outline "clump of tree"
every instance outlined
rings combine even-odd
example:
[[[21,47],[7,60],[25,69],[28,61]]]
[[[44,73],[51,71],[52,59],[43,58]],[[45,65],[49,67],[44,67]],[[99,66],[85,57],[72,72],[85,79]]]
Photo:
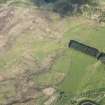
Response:
[[[42,4],[47,4],[45,5],[49,4],[47,5],[52,4],[53,8],[51,9],[56,12],[60,13],[60,15],[69,15],[75,12],[81,12],[80,9],[83,5],[87,5],[94,6],[98,5],[99,0],[32,0],[33,2],[39,6],[44,5]]]
[[[62,15],[72,15],[74,13],[78,13],[76,12],[81,13],[82,13],[81,8],[83,5],[87,5],[94,6],[98,5],[98,0],[56,0],[55,4],[54,5],[54,11],[55,11],[61,14]]]
[[[71,15],[73,12],[74,8],[71,2],[70,2],[63,0],[62,1],[58,0],[54,5],[53,11],[54,11],[58,13],[60,13],[61,16],[67,15]]]

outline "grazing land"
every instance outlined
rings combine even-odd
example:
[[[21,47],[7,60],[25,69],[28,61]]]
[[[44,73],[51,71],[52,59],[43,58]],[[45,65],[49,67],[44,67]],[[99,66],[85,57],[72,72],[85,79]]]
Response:
[[[44,9],[39,8],[30,2],[16,0],[15,2],[7,0],[8,2],[5,3],[1,2],[0,5],[0,105],[77,105],[82,100],[88,99],[96,102],[101,105],[105,105],[105,65],[90,56],[84,54],[76,51],[67,47],[70,40],[76,40],[80,42],[96,48],[105,53],[105,22],[99,23],[99,20],[89,18],[82,15],[70,16],[61,17],[58,13]]]

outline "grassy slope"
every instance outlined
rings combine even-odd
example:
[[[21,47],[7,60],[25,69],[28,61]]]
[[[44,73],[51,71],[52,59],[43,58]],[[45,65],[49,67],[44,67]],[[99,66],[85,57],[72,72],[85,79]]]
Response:
[[[71,56],[70,58],[72,59],[71,64],[72,64],[70,69],[69,72],[70,73],[61,87],[61,88],[63,87],[66,91],[73,92],[79,92],[87,89],[91,89],[104,87],[105,84],[103,82],[105,78],[104,77],[104,65],[97,61],[95,59],[80,53],[72,50],[68,49],[71,54]],[[69,39],[74,39],[83,42],[87,44],[95,47],[101,50],[101,51],[105,51],[104,44],[104,35],[105,31],[103,26],[102,28],[97,26],[91,25],[90,26],[88,22],[85,23],[84,21],[84,23],[79,25],[71,30],[71,29],[66,32],[65,35],[66,36],[68,37],[69,35]],[[78,22],[74,23],[77,24],[78,24]],[[69,86],[68,84],[69,81]],[[98,83],[100,84],[97,84]]]
[[[52,85],[59,89],[73,94],[76,95],[84,91],[96,89],[103,88],[105,87],[105,69],[105,65],[102,64],[93,58],[90,57],[86,55],[80,53],[68,48],[68,43],[70,39],[74,39],[82,42],[95,47],[101,50],[101,51],[105,51],[105,46],[104,48],[105,42],[105,34],[104,36],[105,31],[104,27],[100,27],[102,26],[98,25],[93,21],[91,21],[82,17],[76,18],[78,17],[75,17],[71,18],[67,18],[61,21],[57,28],[60,29],[62,24],[63,25],[65,31],[66,32],[62,31],[62,35],[59,31],[59,37],[61,34],[62,39],[56,38],[54,40],[50,39],[49,36],[50,32],[48,33],[44,33],[45,37],[41,40],[34,37],[34,35],[36,35],[40,33],[41,32],[40,36],[46,28],[45,26],[44,30],[37,33],[36,34],[37,31],[32,32],[22,33],[21,34],[17,39],[12,49],[7,52],[4,56],[0,57],[0,68],[1,74],[4,74],[4,70],[6,74],[6,75],[10,75],[13,76],[13,74],[24,68],[20,68],[20,63],[24,63],[24,59],[22,58],[23,56],[27,58],[30,54],[33,58],[38,60],[39,64],[44,61],[45,58],[50,54],[52,54],[59,50],[64,50],[63,55],[58,59],[56,61],[51,70],[45,74],[41,74],[40,76],[36,77],[35,78],[38,85]],[[54,27],[59,23],[57,20],[55,21],[56,16],[55,16],[52,25],[51,23],[51,27]],[[60,83],[61,84],[55,86],[54,84],[58,84],[59,80],[63,80],[64,76],[65,77],[64,81]],[[51,28],[52,32],[50,33],[54,34],[56,33],[54,32],[59,30],[54,29],[54,30]],[[35,29],[37,24],[34,25],[32,24]],[[4,96],[3,97],[1,93],[1,100]],[[15,72],[16,68],[18,70]],[[62,36],[63,33],[63,37]]]
[[[56,61],[56,63],[53,68],[53,70],[54,72],[69,73],[65,79],[65,80],[61,86],[60,87],[66,91],[69,92],[74,92],[74,94],[77,90],[77,92],[81,91],[80,92],[86,89],[94,89],[95,87],[100,88],[104,86],[104,84],[102,80],[104,80],[104,64],[102,64],[95,59],[88,56],[79,52],[77,52],[71,49],[67,48],[68,43],[70,39],[74,39],[82,42],[95,47],[101,50],[101,51],[105,51],[104,44],[104,34],[105,32],[104,27],[101,27],[96,24],[90,22],[93,22],[83,19],[85,18],[81,19],[82,17],[77,20],[78,19],[74,19],[76,18],[67,21],[68,23],[66,24],[68,28],[68,30],[64,33],[64,37],[61,43],[60,42],[60,46],[64,45],[63,48],[65,51],[62,57]],[[100,81],[101,81],[100,84],[95,84]],[[48,77],[50,75],[49,73]],[[98,71],[100,70],[101,72]],[[100,72],[100,76],[99,74]],[[94,81],[91,81],[92,80]]]
[[[42,76],[38,77],[38,80],[41,85],[46,84],[53,84],[57,82],[57,76],[59,79],[62,75],[59,77],[60,76],[56,73],[62,73],[65,78],[61,84],[57,86],[57,88],[65,92],[74,94],[75,96],[87,91],[90,90],[105,88],[105,82],[104,84],[105,78],[105,65],[93,58],[84,54],[80,53],[68,48],[67,47],[69,40],[72,39],[83,42],[84,43],[97,48],[101,51],[105,51],[104,44],[105,43],[104,36],[105,31],[104,29],[105,27],[95,23],[94,21],[91,21],[82,17],[78,18],[75,18],[66,20],[65,25],[66,28],[67,26],[67,30],[64,34],[63,40],[61,41],[60,46],[62,46],[63,49],[65,49],[64,55],[59,58],[61,59],[58,59],[52,69],[52,71],[46,74],[42,74]],[[64,102],[65,99],[63,101],[65,104],[66,102]],[[66,100],[69,100],[70,96],[69,98]],[[91,95],[90,96],[92,99]],[[101,104],[103,105],[103,103]]]
[[[72,93],[76,95],[86,91],[91,90],[103,88],[105,88],[105,82],[104,84],[105,78],[105,65],[100,63],[100,62],[95,59],[88,56],[79,52],[77,52],[71,49],[67,49],[68,54],[66,59],[71,59],[71,64],[70,62],[68,63],[72,65],[68,68],[65,67],[65,69],[68,69],[68,73],[64,81],[59,87],[63,91]],[[73,22],[69,22],[68,27],[69,27],[68,31],[64,34],[65,39],[74,39],[80,41],[84,43],[95,47],[101,50],[101,51],[105,51],[104,44],[105,43],[104,38],[105,37],[104,34],[105,32],[104,27],[97,26],[95,23],[91,24],[85,20],[83,19],[78,19]],[[104,100],[103,98],[103,103],[101,103],[102,105],[104,104]],[[65,98],[62,102],[67,103],[63,101],[65,100]],[[90,96],[91,98],[91,95]]]

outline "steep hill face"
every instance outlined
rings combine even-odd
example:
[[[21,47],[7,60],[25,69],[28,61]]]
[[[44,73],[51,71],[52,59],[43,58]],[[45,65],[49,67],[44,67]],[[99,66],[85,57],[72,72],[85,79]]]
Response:
[[[50,15],[51,13],[45,11],[41,11],[36,9],[28,8],[16,7],[14,7],[10,6],[12,7],[1,8],[0,13],[0,23],[1,21],[0,27],[1,39],[2,39],[6,40],[2,42],[6,42],[4,43],[5,44],[1,43],[1,47],[6,46],[7,41],[9,44],[9,40],[13,39],[14,40],[21,34],[29,33],[30,34],[35,34],[34,37],[40,39],[42,39],[46,37],[47,38],[54,38],[54,36],[56,37],[55,40],[58,37],[60,37],[56,31],[57,27],[53,25],[52,17]],[[12,38],[10,37],[14,37],[14,39]],[[52,34],[53,32],[53,36]],[[6,39],[5,37],[6,35]],[[59,33],[59,30],[58,31]]]
[[[0,105],[77,105],[82,100],[89,99],[101,105],[104,105],[105,101],[105,65],[95,59],[83,54],[68,48],[68,44],[71,39],[76,40],[87,45],[95,47],[101,51],[105,52],[105,23],[99,23],[96,19],[92,19],[81,16],[74,16],[61,18],[58,14],[51,11],[46,10],[46,8],[39,8],[37,7],[27,0],[18,1],[20,0],[8,0],[4,3],[0,3]],[[87,11],[83,14],[88,14]]]
[[[28,7],[27,5],[22,6],[18,5],[16,6],[15,4],[8,6],[4,6],[4,3],[0,8],[0,105],[12,105],[16,104],[21,105],[22,102],[24,105],[28,104],[31,105],[35,105],[34,102],[36,97],[43,96],[43,89],[48,87],[47,85],[43,86],[42,87],[35,82],[34,78],[39,75],[49,71],[52,66],[59,55],[63,51],[57,51],[58,47],[55,47],[56,44],[59,43],[63,36],[62,31],[63,33],[63,20],[62,22],[58,21],[55,20],[60,18],[57,14],[42,10],[36,8],[32,6]]]

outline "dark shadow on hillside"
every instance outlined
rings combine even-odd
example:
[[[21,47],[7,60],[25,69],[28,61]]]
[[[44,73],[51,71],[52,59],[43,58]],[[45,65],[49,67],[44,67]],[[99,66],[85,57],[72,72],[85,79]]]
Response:
[[[59,13],[61,17],[62,15],[62,17],[64,16],[68,16],[78,13],[82,14],[80,13],[82,13],[80,7],[81,9],[81,5],[82,7],[85,3],[86,4],[93,6],[96,6],[97,4],[98,3],[93,0],[33,0],[31,1],[35,4],[33,5],[37,5],[39,7],[43,7],[44,9],[44,7],[48,10],[49,10]]]
[[[32,1],[34,4],[35,5],[39,7],[43,7],[44,9],[44,7],[48,10],[50,10],[60,14],[61,17],[73,15],[73,13],[76,13],[77,11],[80,12],[80,8],[79,10],[80,6],[79,4],[73,4],[69,2],[64,1],[60,1],[54,0],[53,1],[47,0],[38,0],[40,1],[36,0],[32,0]]]

